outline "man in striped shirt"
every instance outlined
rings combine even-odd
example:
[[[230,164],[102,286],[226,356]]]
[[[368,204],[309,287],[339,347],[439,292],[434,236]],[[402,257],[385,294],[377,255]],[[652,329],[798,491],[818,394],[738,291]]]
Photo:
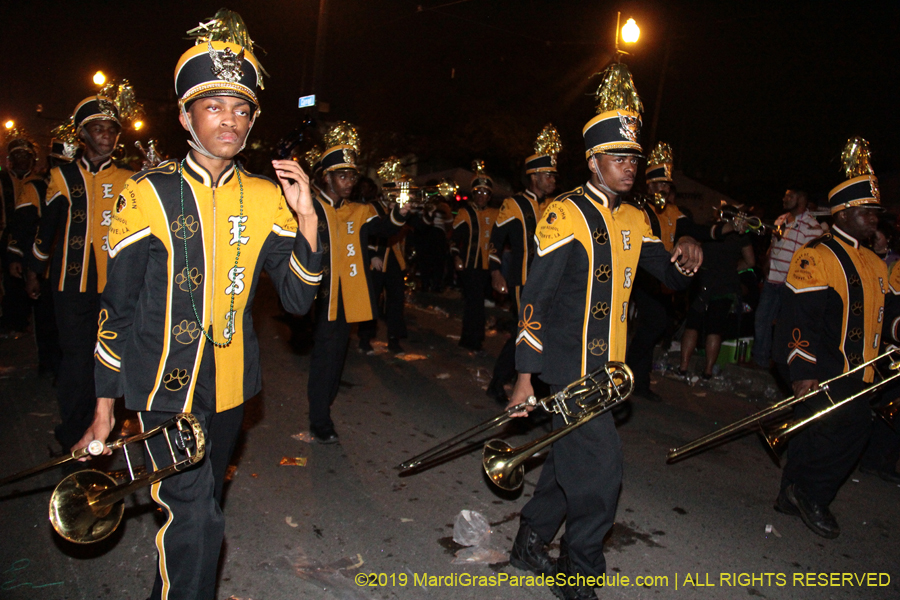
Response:
[[[788,189],[783,199],[783,207],[787,212],[778,217],[775,223],[776,227],[780,227],[781,235],[774,234],[768,253],[768,274],[761,293],[755,320],[755,340],[753,350],[753,359],[756,364],[767,369],[770,364],[772,344],[773,322],[777,316],[781,302],[781,297],[789,267],[794,253],[808,242],[821,235],[823,231],[818,223],[808,210],[808,197],[805,191]]]

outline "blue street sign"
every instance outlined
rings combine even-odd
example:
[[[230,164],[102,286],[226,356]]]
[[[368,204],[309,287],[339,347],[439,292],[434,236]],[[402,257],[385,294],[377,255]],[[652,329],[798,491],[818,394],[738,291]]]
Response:
[[[315,95],[307,95],[309,96],[299,97],[299,108],[310,107],[314,106],[316,102]]]

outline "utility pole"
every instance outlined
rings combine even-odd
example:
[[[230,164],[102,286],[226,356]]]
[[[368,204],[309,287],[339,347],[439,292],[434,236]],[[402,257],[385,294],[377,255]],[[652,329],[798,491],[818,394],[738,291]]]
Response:
[[[324,80],[324,66],[327,31],[328,0],[320,0],[318,17],[313,71],[312,88],[314,94],[316,94],[317,107],[315,112],[318,113],[318,104],[321,100]]]

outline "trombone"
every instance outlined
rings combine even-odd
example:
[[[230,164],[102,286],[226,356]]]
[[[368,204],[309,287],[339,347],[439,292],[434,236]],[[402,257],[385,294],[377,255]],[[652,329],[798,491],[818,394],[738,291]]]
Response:
[[[821,383],[816,387],[799,396],[793,396],[776,403],[769,407],[677,448],[672,448],[668,453],[668,462],[675,462],[681,458],[717,441],[725,439],[749,426],[759,426],[768,445],[777,458],[790,436],[811,423],[850,402],[879,390],[900,376],[900,349],[894,348],[840,375]],[[809,417],[787,421],[767,430],[761,426],[762,421],[818,394],[824,394],[830,404]],[[871,366],[882,380],[846,398],[835,401],[830,392],[831,386],[837,381],[849,377]],[[898,411],[897,400],[877,411],[878,415],[887,420]],[[875,363],[885,358],[890,358],[888,369],[893,372],[886,377],[882,376]]]
[[[539,399],[532,396],[525,401],[486,421],[473,427],[402,463],[397,467],[402,473],[413,470],[419,470],[423,465],[436,462],[448,456],[451,450],[457,448],[464,442],[509,421],[514,415],[530,407],[539,406],[549,413],[561,415],[565,425],[536,440],[519,447],[512,447],[500,439],[493,439],[486,443],[483,450],[482,466],[493,483],[504,490],[513,491],[518,489],[524,484],[524,462],[533,455],[562,437],[627,399],[633,391],[633,374],[625,363],[612,361],[601,366],[552,395]]]
[[[783,234],[783,230],[782,226],[763,222],[759,217],[751,215],[742,211],[735,207],[727,204],[722,204],[718,209],[714,208],[718,213],[719,220],[724,221],[729,221],[733,224],[739,220],[743,220],[746,224],[750,231],[757,235],[764,235],[767,231],[779,236]]]
[[[0,485],[15,481],[64,463],[89,456],[99,456],[107,447],[111,450],[123,449],[130,481],[120,483],[110,475],[93,469],[78,471],[64,478],[56,487],[51,497],[49,511],[51,524],[60,536],[71,542],[85,544],[103,540],[115,531],[121,521],[124,509],[124,498],[139,489],[198,463],[205,456],[205,437],[196,416],[188,413],[181,413],[148,431],[105,444],[97,440],[92,441],[87,447],[74,450],[67,456],[58,457],[40,465],[0,479]],[[143,442],[157,435],[165,435],[171,464],[136,476],[128,450],[128,444]],[[176,458],[176,448],[185,458]]]

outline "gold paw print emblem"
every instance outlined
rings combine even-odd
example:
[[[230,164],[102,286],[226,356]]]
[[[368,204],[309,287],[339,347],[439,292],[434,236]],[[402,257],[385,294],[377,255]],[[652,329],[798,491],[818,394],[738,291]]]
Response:
[[[592,355],[598,356],[602,356],[606,353],[608,346],[606,341],[602,339],[593,339],[588,345],[588,349]]]
[[[326,230],[327,226],[326,222],[320,221],[318,224],[318,229],[320,232],[324,232]]]
[[[188,292],[198,289],[203,279],[203,275],[199,273],[198,268],[192,268],[189,275],[186,267],[175,277],[175,282],[182,291]]]
[[[862,314],[863,310],[863,305],[862,303],[857,301],[858,302],[854,302],[851,306],[851,311],[854,315],[858,315]]]
[[[601,264],[595,271],[595,276],[598,281],[602,283],[609,281],[611,274],[611,268],[609,265]]]
[[[599,302],[593,306],[591,310],[592,316],[597,319],[601,320],[607,317],[610,311],[610,307],[608,303],[604,302]]]
[[[323,252],[328,252],[329,248],[329,244],[323,242],[322,247]]]
[[[78,223],[83,223],[86,219],[86,212],[80,209],[72,212],[72,218],[73,222]]]
[[[863,363],[862,357],[858,354],[854,353],[850,353],[848,356],[848,360],[851,365],[858,366]]]
[[[81,249],[84,247],[85,243],[84,237],[80,236],[74,236],[70,238],[70,247],[77,249]]]
[[[76,185],[71,188],[71,193],[72,197],[80,197],[85,195],[85,188],[81,185]]]
[[[606,244],[609,238],[609,234],[606,230],[602,230],[598,228],[593,232],[592,236],[594,240],[597,244],[604,245]]]
[[[201,334],[200,329],[196,321],[191,321],[183,320],[172,328],[172,334],[179,343],[187,345],[196,340]]]
[[[184,240],[185,239],[189,239],[196,233],[199,228],[199,222],[191,215],[187,215],[184,219],[184,223],[182,224],[181,218],[177,219],[170,224],[170,230],[172,231],[176,238]]]
[[[81,270],[81,264],[73,262],[68,264],[67,269],[67,273],[71,276],[76,276],[80,274]]]
[[[861,282],[860,278],[857,274],[853,274],[849,279],[849,283],[851,287],[859,287],[861,286]]]
[[[848,336],[851,341],[858,341],[863,338],[863,333],[862,329],[858,328],[854,328],[849,332]]]
[[[177,369],[177,368],[164,376],[163,381],[167,390],[172,391],[178,391],[184,387],[189,381],[189,376],[186,369]]]
[[[322,271],[324,277],[328,277],[330,273],[330,268],[328,267],[324,267]]]

